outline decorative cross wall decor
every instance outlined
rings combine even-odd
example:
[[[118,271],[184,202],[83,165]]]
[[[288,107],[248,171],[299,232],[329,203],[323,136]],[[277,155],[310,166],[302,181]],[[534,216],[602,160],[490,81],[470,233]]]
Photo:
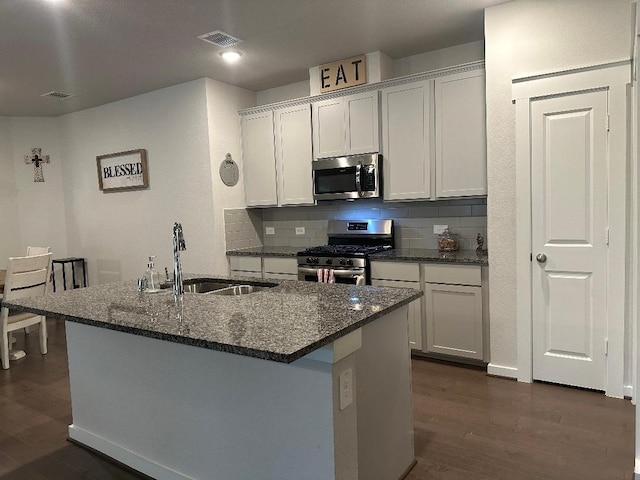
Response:
[[[50,164],[49,155],[41,156],[41,148],[32,148],[31,151],[32,152],[31,156],[27,155],[24,156],[25,164],[34,164],[34,182],[45,182],[42,167],[42,163]]]

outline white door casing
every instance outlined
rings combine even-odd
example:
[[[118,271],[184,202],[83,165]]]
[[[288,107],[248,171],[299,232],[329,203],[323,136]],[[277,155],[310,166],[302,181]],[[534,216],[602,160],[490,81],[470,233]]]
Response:
[[[607,188],[606,124],[607,106],[607,90],[597,90],[531,100],[531,160],[532,246],[533,374],[534,379],[601,390],[605,390],[605,354],[607,298]]]
[[[532,129],[531,118],[532,104],[536,99],[604,89],[607,93],[608,116],[604,124],[608,126],[605,161],[607,166],[609,243],[606,264],[607,305],[606,312],[606,337],[608,341],[608,353],[605,366],[605,392],[608,396],[623,397],[625,301],[625,273],[627,258],[626,220],[627,98],[627,85],[630,81],[631,72],[629,60],[609,64],[590,66],[578,69],[540,75],[513,80],[512,90],[515,107],[516,130],[516,251],[517,307],[517,362],[515,366],[489,363],[488,373],[515,377],[520,381],[529,382],[533,381],[533,308],[532,303],[533,269],[538,267],[534,258],[532,222]]]

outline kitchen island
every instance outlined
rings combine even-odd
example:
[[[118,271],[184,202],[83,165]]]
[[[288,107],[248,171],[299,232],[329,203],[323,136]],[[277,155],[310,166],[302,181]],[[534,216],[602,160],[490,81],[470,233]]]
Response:
[[[407,305],[422,294],[417,290],[283,281],[261,291],[236,297],[211,294],[185,294],[182,305],[177,308],[170,292],[137,293],[134,282],[123,282],[58,293],[41,298],[12,301],[10,307],[66,320],[73,421],[69,428],[69,438],[157,479],[400,479],[414,463],[409,352],[407,333]]]

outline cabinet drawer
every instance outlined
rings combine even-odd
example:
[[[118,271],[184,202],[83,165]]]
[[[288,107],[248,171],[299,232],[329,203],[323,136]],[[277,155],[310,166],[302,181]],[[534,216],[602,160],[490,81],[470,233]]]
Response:
[[[231,270],[230,272],[230,276],[232,277],[255,278],[262,278],[262,273],[260,272],[247,271],[235,270]]]
[[[422,264],[424,279],[425,283],[435,283],[461,285],[481,286],[481,266],[477,265],[451,265],[429,264]]]
[[[264,281],[265,280],[290,280],[294,281],[298,280],[298,278],[297,274],[281,273],[271,273],[265,272],[263,276]]]
[[[266,257],[263,258],[264,270],[265,273],[278,273],[295,274],[297,277],[297,260],[292,258],[276,258]]]
[[[393,280],[397,280],[415,282],[419,282],[420,280],[419,264],[415,263],[389,262],[374,262],[371,263],[371,277],[375,279]]]
[[[248,271],[260,273],[261,275],[262,269],[262,260],[260,257],[248,256],[230,256],[230,270]]]

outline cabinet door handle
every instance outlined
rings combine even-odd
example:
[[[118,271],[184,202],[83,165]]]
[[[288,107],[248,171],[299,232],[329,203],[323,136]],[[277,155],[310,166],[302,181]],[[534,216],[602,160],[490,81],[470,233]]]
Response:
[[[544,263],[547,261],[547,257],[544,253],[540,253],[536,255],[536,260],[540,263]]]

